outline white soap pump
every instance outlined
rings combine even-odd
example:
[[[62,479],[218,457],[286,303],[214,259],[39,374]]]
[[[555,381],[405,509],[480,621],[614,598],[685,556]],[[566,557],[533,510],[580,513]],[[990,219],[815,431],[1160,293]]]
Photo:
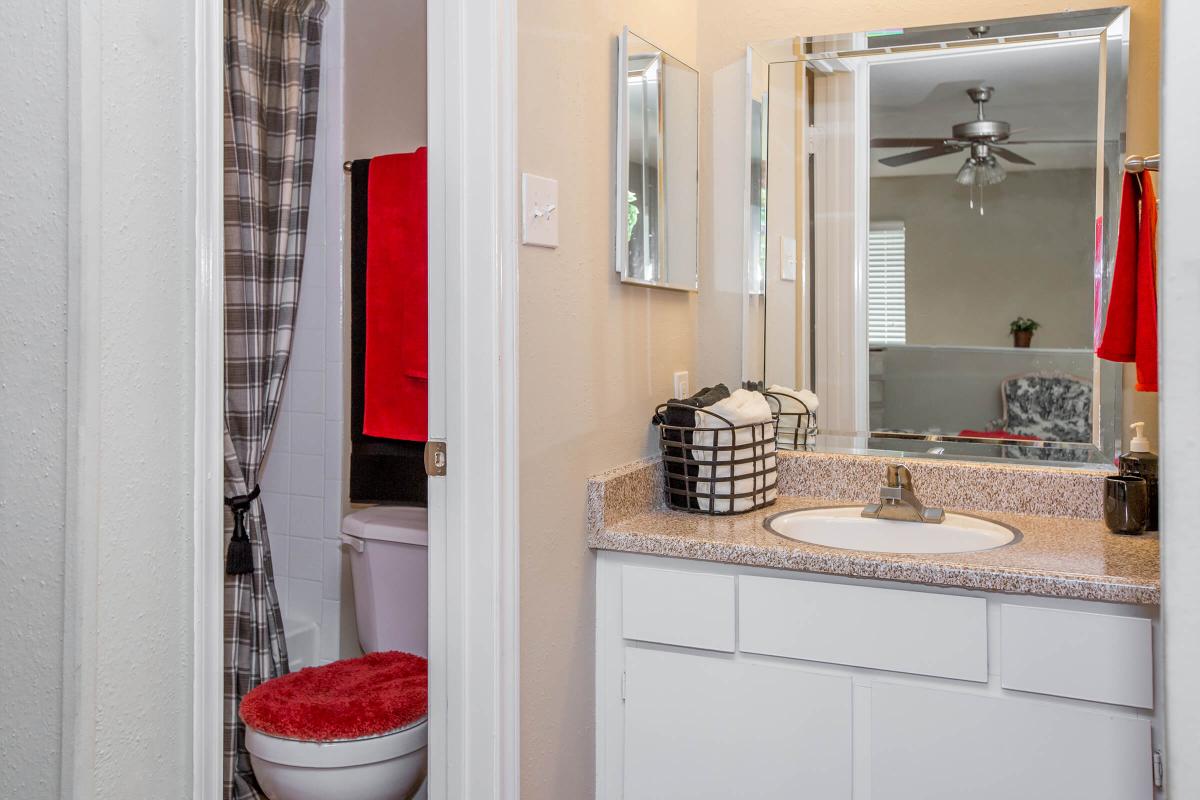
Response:
[[[1134,433],[1130,441],[1130,453],[1150,453],[1150,445],[1149,440],[1144,434],[1144,422],[1140,421],[1134,423],[1130,426]]]

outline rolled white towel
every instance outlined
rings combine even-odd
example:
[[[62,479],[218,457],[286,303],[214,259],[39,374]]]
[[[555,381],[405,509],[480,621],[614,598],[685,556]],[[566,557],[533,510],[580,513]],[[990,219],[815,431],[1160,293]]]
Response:
[[[776,462],[773,418],[770,405],[761,393],[738,389],[728,398],[696,412],[696,430],[693,436],[693,444],[702,448],[714,446],[746,445],[737,449],[716,452],[715,466],[705,465],[713,463],[713,450],[693,449],[693,458],[703,463],[698,470],[696,488],[700,510],[722,512],[731,510],[729,497],[711,499],[704,496],[711,491],[728,495],[732,478],[732,494],[756,494],[735,499],[732,503],[732,511],[748,511],[757,503],[776,499],[777,491],[775,487],[759,492],[773,477],[753,476],[758,470],[774,468]],[[765,423],[760,437],[756,437],[757,429],[729,430],[721,419],[706,411],[714,412],[734,427]],[[731,464],[735,460],[743,460],[747,463]],[[738,478],[743,474],[751,477]]]
[[[780,396],[781,413],[802,413],[806,410],[811,413],[816,411],[819,406],[819,400],[815,394],[807,389],[796,389],[773,384],[766,390],[770,393]]]

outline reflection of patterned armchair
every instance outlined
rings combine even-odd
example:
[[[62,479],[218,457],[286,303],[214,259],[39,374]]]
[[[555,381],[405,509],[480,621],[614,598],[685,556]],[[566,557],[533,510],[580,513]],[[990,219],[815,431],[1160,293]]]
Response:
[[[1001,382],[1002,417],[994,423],[994,428],[1016,434],[1033,436],[1046,441],[1075,442],[1091,442],[1092,385],[1090,381],[1061,372],[1034,372],[1010,377]]]

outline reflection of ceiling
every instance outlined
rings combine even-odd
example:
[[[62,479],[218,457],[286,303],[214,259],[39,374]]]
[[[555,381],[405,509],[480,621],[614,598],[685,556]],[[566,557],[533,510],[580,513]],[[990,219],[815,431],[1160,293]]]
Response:
[[[981,52],[876,63],[870,67],[871,137],[949,137],[952,125],[975,118],[976,109],[964,90],[982,84],[996,87],[995,96],[984,106],[987,118],[1008,121],[1013,128],[1012,140],[1095,140],[1097,124],[1099,46],[1093,39],[1051,46],[1009,47]],[[1004,163],[1006,171],[1093,167],[1096,160],[1094,144],[1012,144],[1011,149],[1038,163],[1033,167]],[[897,168],[880,165],[877,159],[918,148],[872,149],[872,177],[926,174],[955,174],[966,156],[960,152]]]

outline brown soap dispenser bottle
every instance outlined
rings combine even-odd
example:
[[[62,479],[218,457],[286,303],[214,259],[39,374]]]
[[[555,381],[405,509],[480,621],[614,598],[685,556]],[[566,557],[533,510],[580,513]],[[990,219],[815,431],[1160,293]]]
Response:
[[[1118,464],[1120,474],[1141,477],[1147,482],[1148,508],[1147,531],[1157,531],[1159,526],[1158,473],[1158,456],[1150,451],[1149,440],[1143,434],[1144,422],[1135,422],[1130,426],[1134,431],[1128,452],[1120,454]]]

